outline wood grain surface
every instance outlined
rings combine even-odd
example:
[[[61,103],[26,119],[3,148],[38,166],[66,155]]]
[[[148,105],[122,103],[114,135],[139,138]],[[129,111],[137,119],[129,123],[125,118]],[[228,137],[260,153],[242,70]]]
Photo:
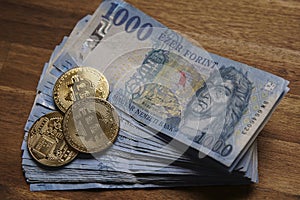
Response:
[[[191,0],[187,1],[177,0],[128,0],[128,2],[167,26],[182,33],[201,44],[206,50],[256,67],[282,77],[290,81],[290,91],[280,104],[258,138],[260,183],[247,186],[192,187],[188,188],[161,189],[117,190],[67,191],[30,192],[22,173],[21,164],[21,152],[20,148],[23,137],[23,129],[31,108],[36,92],[36,88],[44,63],[47,62],[53,49],[62,39],[64,35],[68,35],[78,20],[89,13],[93,13],[99,4],[101,0],[0,0],[0,126],[1,130],[0,139],[0,199],[106,199],[110,198],[123,199],[210,199],[214,198],[231,199],[279,199],[300,198],[300,84],[300,0]]]

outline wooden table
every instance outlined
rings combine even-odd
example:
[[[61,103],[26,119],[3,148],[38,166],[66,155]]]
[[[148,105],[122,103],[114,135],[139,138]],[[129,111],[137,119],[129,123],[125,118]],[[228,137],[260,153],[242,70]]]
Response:
[[[259,0],[255,1],[247,0],[204,0],[200,1],[194,0],[187,1],[175,0],[129,0],[127,1],[169,27],[180,32],[197,41],[208,51],[239,61],[280,76],[290,81],[290,91],[280,104],[272,117],[258,137],[260,183],[248,186],[229,186],[139,190],[113,190],[46,192],[30,192],[22,173],[20,144],[23,138],[23,129],[35,97],[37,84],[44,63],[48,61],[50,55],[56,44],[60,42],[63,36],[69,34],[76,22],[88,13],[92,13],[100,3],[100,0],[1,0],[0,5],[0,72],[0,126],[1,130],[0,139],[1,156],[0,161],[0,199],[48,199],[52,198],[69,199],[103,199],[107,198],[142,199],[199,199],[222,198],[236,198],[255,199],[268,198],[272,199],[299,198],[300,192],[300,124],[300,87],[299,83],[300,75],[300,4],[299,0]]]

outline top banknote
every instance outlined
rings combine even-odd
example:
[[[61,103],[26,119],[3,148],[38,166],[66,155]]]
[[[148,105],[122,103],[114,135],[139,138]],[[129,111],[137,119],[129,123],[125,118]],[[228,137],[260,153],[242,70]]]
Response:
[[[107,0],[102,3],[92,17],[87,26],[76,39],[66,45],[54,60],[53,66],[64,71],[77,65],[93,67],[97,69],[105,75],[110,85],[109,101],[117,108],[122,116],[138,123],[139,128],[154,134],[163,133],[167,137],[180,142],[200,152],[199,156],[207,155],[228,167],[233,167],[240,159],[252,143],[283,95],[288,91],[288,81],[266,72],[235,61],[230,60],[208,52],[201,48],[201,44],[192,43],[179,33],[168,28],[129,4],[120,0]]]

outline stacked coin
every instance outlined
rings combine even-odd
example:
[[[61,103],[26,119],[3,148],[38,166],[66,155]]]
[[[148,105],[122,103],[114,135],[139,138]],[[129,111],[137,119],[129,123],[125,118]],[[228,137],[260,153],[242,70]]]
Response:
[[[60,166],[68,163],[74,159],[79,152],[86,153],[93,153],[101,151],[111,146],[117,137],[119,129],[119,120],[118,115],[114,107],[107,100],[109,93],[109,85],[105,76],[95,69],[88,67],[78,67],[70,70],[65,73],[56,81],[53,92],[54,101],[61,113],[56,111],[43,116],[31,127],[28,137],[28,147],[32,157],[40,163],[49,166]]]

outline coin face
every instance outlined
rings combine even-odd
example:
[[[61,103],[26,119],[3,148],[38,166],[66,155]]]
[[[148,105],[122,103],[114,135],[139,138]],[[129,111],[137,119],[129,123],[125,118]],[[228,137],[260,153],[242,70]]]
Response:
[[[67,141],[73,148],[81,152],[86,153],[92,153],[99,152],[111,146],[116,139],[118,135],[119,129],[119,120],[118,115],[114,107],[108,102],[102,99],[98,98],[87,98],[75,102],[67,111],[64,116],[63,125],[64,134]]]
[[[66,164],[70,162],[77,156],[78,152],[67,144],[62,131],[62,126],[63,116],[58,112],[53,112],[43,116],[36,121],[33,125],[29,131],[27,145],[30,153],[35,160],[40,163],[47,166],[61,166]]]
[[[67,109],[76,101],[89,97],[96,97],[104,99],[108,98],[109,92],[109,85],[106,78],[97,70],[93,68],[87,67],[78,67],[70,70],[65,73],[56,81],[53,92],[54,101],[57,106],[62,112],[66,112]]]

